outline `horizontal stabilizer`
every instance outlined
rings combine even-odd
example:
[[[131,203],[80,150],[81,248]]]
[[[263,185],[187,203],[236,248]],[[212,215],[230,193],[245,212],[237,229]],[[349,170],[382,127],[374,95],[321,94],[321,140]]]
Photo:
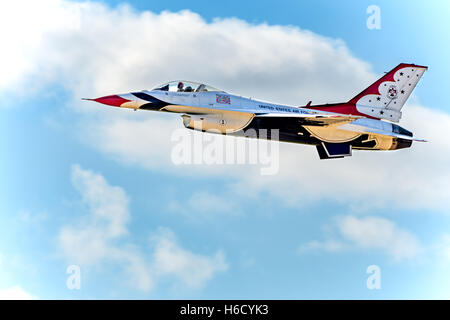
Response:
[[[364,133],[369,133],[399,138],[406,140],[416,141],[421,142],[427,142],[424,139],[414,138],[412,133],[401,127],[395,124],[383,121],[379,121],[365,118],[360,118],[362,119],[357,119],[349,123],[344,124],[338,127],[339,129],[344,130],[355,132]]]

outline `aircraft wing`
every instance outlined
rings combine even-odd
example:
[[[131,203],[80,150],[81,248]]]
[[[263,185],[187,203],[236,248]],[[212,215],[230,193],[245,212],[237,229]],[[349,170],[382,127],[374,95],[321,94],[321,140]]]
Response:
[[[343,124],[337,128],[344,130],[355,132],[364,133],[374,134],[387,136],[409,140],[421,142],[427,142],[423,139],[415,138],[412,136],[400,133],[401,132],[394,132],[395,130],[390,131],[383,128],[378,128],[364,124],[365,123],[360,123],[356,120],[351,122]],[[391,125],[391,122],[386,124]]]
[[[313,112],[309,113],[294,113],[290,114],[282,113],[255,113],[255,117],[268,118],[307,118],[326,119],[324,118],[331,119],[355,119],[362,118],[362,116],[357,116],[345,114],[329,113],[322,112],[324,113],[322,113]]]
[[[320,113],[320,114],[315,113],[307,114],[303,113],[297,114],[268,113],[260,114],[256,113],[255,118],[275,119],[279,122],[284,123],[282,122],[290,123],[294,120],[301,125],[325,126],[332,125],[339,123],[343,123],[342,124],[351,122],[362,117],[360,116],[345,115],[343,114],[341,115],[333,113],[333,114]]]
[[[376,120],[360,116],[328,114],[299,114],[294,116],[282,114],[266,114],[260,115],[256,114],[254,118],[264,118],[274,122],[279,127],[289,128],[295,131],[298,127],[298,134],[303,135],[302,130],[306,130],[313,136],[321,142],[316,146],[320,159],[340,158],[352,155],[352,146],[349,141],[356,139],[359,135],[368,134],[374,137],[379,136],[382,142],[383,137],[389,137],[411,141],[415,141],[426,142],[422,139],[414,138],[412,133],[405,129],[391,122]]]
[[[299,114],[289,115],[277,113],[275,114],[266,113],[264,114],[256,114],[255,117],[271,118],[275,118],[279,119],[286,118],[286,122],[290,121],[294,118],[303,118],[304,120],[299,122],[300,125],[315,126],[332,126],[337,129],[351,132],[382,135],[409,140],[422,142],[426,142],[426,140],[412,137],[411,133],[392,123],[384,121],[375,120],[360,116],[328,114]]]

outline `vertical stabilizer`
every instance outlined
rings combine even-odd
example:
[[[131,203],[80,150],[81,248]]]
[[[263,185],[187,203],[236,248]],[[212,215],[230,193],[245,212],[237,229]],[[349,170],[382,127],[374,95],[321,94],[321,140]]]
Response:
[[[401,117],[401,109],[422,76],[428,67],[418,65],[401,63],[378,80],[366,89],[353,98],[348,102],[355,105],[358,112],[377,118],[398,122]]]

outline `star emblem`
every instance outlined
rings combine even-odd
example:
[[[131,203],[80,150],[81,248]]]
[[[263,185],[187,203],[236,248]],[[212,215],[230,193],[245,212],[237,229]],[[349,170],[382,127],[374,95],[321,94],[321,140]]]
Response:
[[[381,100],[380,97],[375,98],[378,100],[376,101],[380,101]]]

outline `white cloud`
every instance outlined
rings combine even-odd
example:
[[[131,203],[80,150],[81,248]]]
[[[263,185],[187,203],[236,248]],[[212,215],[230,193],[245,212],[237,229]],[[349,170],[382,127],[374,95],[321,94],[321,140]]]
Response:
[[[417,238],[411,232],[399,227],[393,222],[387,219],[378,217],[369,217],[359,218],[352,216],[345,216],[338,219],[338,227],[342,236],[349,241],[362,248],[369,249],[373,248],[383,250],[393,257],[398,260],[413,258],[417,256],[421,250],[421,246]]]
[[[193,253],[179,246],[176,241],[175,236],[170,230],[166,230],[153,237],[154,250],[150,255],[142,253],[142,249],[133,244],[127,237],[128,232],[127,223],[130,218],[128,206],[128,197],[122,188],[110,185],[102,175],[83,169],[78,165],[74,165],[72,169],[72,182],[81,195],[83,202],[88,207],[88,214],[81,219],[78,224],[63,226],[59,234],[59,242],[62,252],[69,264],[76,264],[85,267],[117,263],[123,267],[134,287],[146,291],[151,290],[160,277],[173,276],[177,278],[187,285],[194,287],[203,285],[217,272],[226,270],[227,267],[223,253],[219,251],[212,257]]]
[[[301,245],[298,250],[299,253],[305,253],[321,251],[332,252],[339,252],[345,249],[345,244],[337,240],[332,239],[328,239],[330,240],[322,241],[314,240]]]
[[[19,286],[15,286],[8,288],[0,289],[0,300],[33,300],[37,298],[31,294],[27,292]]]
[[[228,267],[225,261],[224,254],[220,251],[216,253],[212,258],[196,254],[183,249],[177,244],[173,233],[169,230],[160,228],[158,234],[152,238],[155,242],[154,261],[157,273],[161,275],[174,275],[181,279],[186,284],[193,287],[201,286],[204,282],[212,277],[217,271],[225,271]]]
[[[233,194],[223,193],[219,195],[212,193],[208,191],[194,191],[191,195],[187,202],[190,211],[198,213],[204,217],[215,213],[233,215],[239,214],[240,212],[239,208],[234,199],[235,195]]]
[[[28,210],[19,210],[17,219],[21,221],[22,223],[27,224],[33,224],[37,225],[41,222],[44,221],[48,218],[48,213],[46,212],[32,212]]]
[[[209,23],[191,11],[154,13],[150,12],[137,12],[126,5],[113,9],[97,2],[78,3],[63,1],[49,1],[31,6],[31,14],[24,19],[20,4],[1,4],[13,8],[2,10],[7,28],[0,28],[4,32],[13,27],[25,35],[27,30],[33,29],[31,33],[18,39],[11,39],[12,49],[0,54],[11,54],[11,59],[0,59],[15,70],[14,81],[3,77],[0,89],[10,89],[19,83],[18,87],[34,88],[38,85],[58,83],[74,94],[74,110],[89,115],[79,122],[76,128],[84,141],[104,153],[126,164],[138,165],[151,170],[157,169],[180,175],[225,177],[242,195],[266,192],[295,207],[322,199],[331,199],[351,204],[356,208],[388,205],[413,208],[442,209],[450,204],[450,169],[445,160],[450,156],[447,129],[450,125],[450,116],[446,113],[411,104],[405,106],[402,125],[431,142],[413,144],[411,149],[387,152],[355,151],[352,158],[319,162],[315,148],[308,146],[282,144],[280,150],[280,170],[277,175],[261,178],[259,168],[239,166],[175,166],[171,164],[171,133],[182,126],[179,115],[162,115],[150,112],[130,112],[79,101],[82,96],[94,96],[143,89],[178,77],[203,81],[239,94],[296,105],[304,104],[311,99],[314,103],[340,101],[350,98],[377,77],[367,63],[354,57],[342,41],[328,38],[291,26],[254,25],[235,18],[214,20]],[[190,135],[199,133],[185,132]]]
[[[132,280],[135,286],[144,290],[150,290],[153,286],[153,279],[141,253],[127,250],[126,246],[117,244],[122,237],[127,234],[127,222],[130,217],[128,209],[128,199],[123,189],[119,187],[109,185],[103,176],[84,169],[75,164],[72,168],[72,182],[81,195],[83,202],[88,208],[88,215],[84,217],[77,226],[69,225],[62,227],[59,234],[59,242],[63,253],[70,264],[77,264],[83,267],[87,267],[107,262],[119,262],[125,265],[126,270],[134,270]]]
[[[72,166],[72,182],[74,186],[82,196],[83,202],[88,205],[91,214],[95,223],[106,223],[105,229],[106,237],[116,237],[126,233],[126,223],[129,219],[128,204],[128,199],[123,189],[119,187],[109,185],[103,176],[94,173],[90,171],[81,169],[79,165]]]
[[[176,213],[185,215],[186,218],[196,221],[210,221],[219,215],[224,215],[233,216],[241,214],[241,211],[233,193],[221,193],[219,196],[208,191],[203,190],[194,191],[186,200],[184,200],[177,198],[168,203],[168,210]]]
[[[359,218],[351,215],[341,216],[336,218],[336,224],[331,227],[332,231],[337,231],[338,236],[334,236],[325,241],[320,241],[314,240],[300,246],[299,251],[301,253],[319,251],[338,252],[355,249],[371,250],[375,249],[385,253],[397,261],[412,259],[417,257],[423,250],[421,243],[411,232],[398,226],[390,220],[381,217],[369,216]]]
[[[150,12],[137,12],[125,5],[112,9],[98,2],[76,2],[49,0],[37,4],[32,1],[18,1],[1,4],[0,19],[2,34],[12,45],[11,49],[4,53],[3,66],[16,70],[15,80],[3,78],[3,87],[22,81],[38,84],[58,81],[77,95],[96,94],[143,89],[177,77],[203,81],[248,95],[259,94],[261,98],[275,99],[296,104],[306,103],[309,98],[319,101],[329,98],[346,98],[353,93],[354,87],[372,77],[367,64],[353,57],[341,41],[328,38],[290,26],[253,25],[235,18],[217,19],[209,24],[198,15],[187,10],[178,13],[164,12],[157,14]],[[8,30],[17,30],[12,37]],[[30,10],[24,13],[24,5]],[[351,77],[347,70],[352,70]],[[270,94],[263,94],[269,90]]]

